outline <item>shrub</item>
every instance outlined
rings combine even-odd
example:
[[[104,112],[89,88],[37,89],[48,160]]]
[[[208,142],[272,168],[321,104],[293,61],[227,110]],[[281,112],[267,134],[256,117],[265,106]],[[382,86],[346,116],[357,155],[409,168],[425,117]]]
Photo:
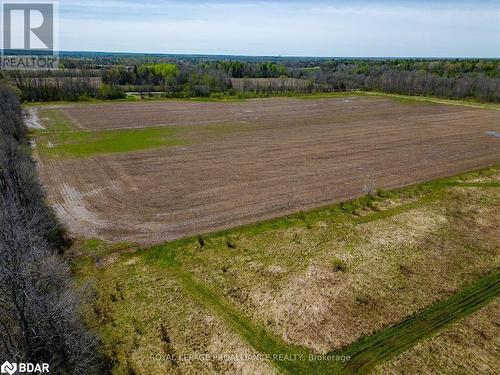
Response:
[[[119,87],[104,84],[99,88],[97,96],[99,99],[108,100],[121,99],[125,98],[125,93]]]
[[[204,240],[202,236],[198,236],[198,238],[197,239],[200,246],[200,247],[204,247],[206,245]]]
[[[347,271],[347,267],[344,262],[340,259],[336,258],[334,258],[331,263],[335,272],[343,272]]]

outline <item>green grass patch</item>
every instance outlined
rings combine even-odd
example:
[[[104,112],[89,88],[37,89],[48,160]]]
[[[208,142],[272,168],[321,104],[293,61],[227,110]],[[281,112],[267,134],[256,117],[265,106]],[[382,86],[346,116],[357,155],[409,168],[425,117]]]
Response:
[[[81,270],[91,266],[96,260],[116,253],[122,253],[135,250],[136,246],[134,244],[125,242],[111,244],[98,239],[87,239],[76,242],[78,243],[73,246],[73,251],[79,255],[76,259],[73,260],[72,265],[73,270]]]
[[[317,72],[321,70],[321,67],[319,66],[314,66],[316,67],[311,67],[301,68],[301,70],[309,72]]]
[[[162,127],[157,128],[150,128],[96,131],[77,131],[37,135],[37,143],[39,152],[43,155],[53,158],[83,158],[101,154],[124,153],[143,150],[187,144],[186,140],[179,136],[179,130],[174,128]]]
[[[393,94],[380,92],[371,92],[367,91],[362,93],[366,95],[375,96],[385,97],[390,98],[402,104],[416,104],[420,103],[453,105],[464,106],[474,108],[487,109],[491,109],[500,110],[500,104],[494,103],[489,103],[481,102],[473,100],[466,100],[448,99],[436,97],[428,96],[413,96],[397,94]]]
[[[216,124],[190,128],[184,127],[163,127],[158,125],[146,128],[102,130],[82,130],[75,128],[71,120],[59,109],[39,108],[39,117],[45,129],[32,130],[31,135],[35,137],[40,155],[55,158],[77,158],[88,157],[101,154],[123,153],[163,147],[177,146],[189,143],[186,139],[202,139],[207,136],[221,136],[232,133],[248,131],[254,128],[250,125],[244,124]]]

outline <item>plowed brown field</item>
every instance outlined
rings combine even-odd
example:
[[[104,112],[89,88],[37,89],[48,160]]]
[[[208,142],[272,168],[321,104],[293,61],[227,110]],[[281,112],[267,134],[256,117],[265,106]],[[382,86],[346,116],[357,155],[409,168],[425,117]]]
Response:
[[[201,102],[179,101],[78,105],[57,107],[79,128],[92,130],[133,128],[155,126],[176,126],[193,139],[186,145],[119,154],[99,155],[83,159],[58,159],[40,158],[39,169],[48,192],[50,202],[73,234],[115,241],[131,241],[150,244],[253,222],[319,206],[365,194],[368,187],[392,188],[500,163],[500,140],[485,132],[500,130],[500,111],[436,104],[406,103],[380,97],[345,97],[325,99],[267,99],[238,102]]]

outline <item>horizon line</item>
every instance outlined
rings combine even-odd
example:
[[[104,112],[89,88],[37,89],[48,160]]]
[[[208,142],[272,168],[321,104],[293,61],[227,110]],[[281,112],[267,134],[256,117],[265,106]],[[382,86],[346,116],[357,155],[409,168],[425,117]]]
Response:
[[[154,52],[139,52],[129,51],[125,52],[121,51],[85,50],[60,50],[59,53],[91,53],[117,55],[138,55],[161,56],[174,56],[217,57],[242,57],[265,58],[283,58],[332,59],[448,59],[458,59],[462,60],[469,59],[488,59],[499,60],[500,56],[496,57],[490,56],[416,56],[418,55],[410,56],[397,55],[389,56],[369,56],[359,55],[355,56],[313,55],[270,55],[240,54],[218,53],[195,53]]]

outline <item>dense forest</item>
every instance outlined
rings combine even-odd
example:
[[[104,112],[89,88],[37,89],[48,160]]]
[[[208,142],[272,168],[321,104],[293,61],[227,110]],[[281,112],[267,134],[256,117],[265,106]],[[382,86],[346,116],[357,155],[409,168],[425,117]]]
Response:
[[[83,295],[74,287],[67,264],[62,256],[69,243],[53,212],[45,203],[44,191],[39,183],[27,140],[25,127],[21,119],[20,103],[14,91],[0,83],[0,359],[13,362],[34,363],[49,363],[51,374],[101,374],[104,370],[98,352],[98,339],[86,329],[81,316],[80,300]]]
[[[358,90],[422,96],[432,96],[453,99],[470,99],[486,102],[500,102],[500,59],[456,59],[452,60],[406,59],[377,60],[373,59],[318,59],[280,58],[265,60],[253,58],[230,59],[191,57],[174,57],[122,55],[98,55],[83,57],[64,57],[61,70],[53,72],[14,72],[9,76],[21,90],[23,101],[82,100],[91,98],[108,99],[124,98],[125,92],[133,92],[147,95],[154,92],[166,97],[217,97],[222,95],[247,97],[286,94],[347,91]],[[272,78],[272,84],[261,84]]]

